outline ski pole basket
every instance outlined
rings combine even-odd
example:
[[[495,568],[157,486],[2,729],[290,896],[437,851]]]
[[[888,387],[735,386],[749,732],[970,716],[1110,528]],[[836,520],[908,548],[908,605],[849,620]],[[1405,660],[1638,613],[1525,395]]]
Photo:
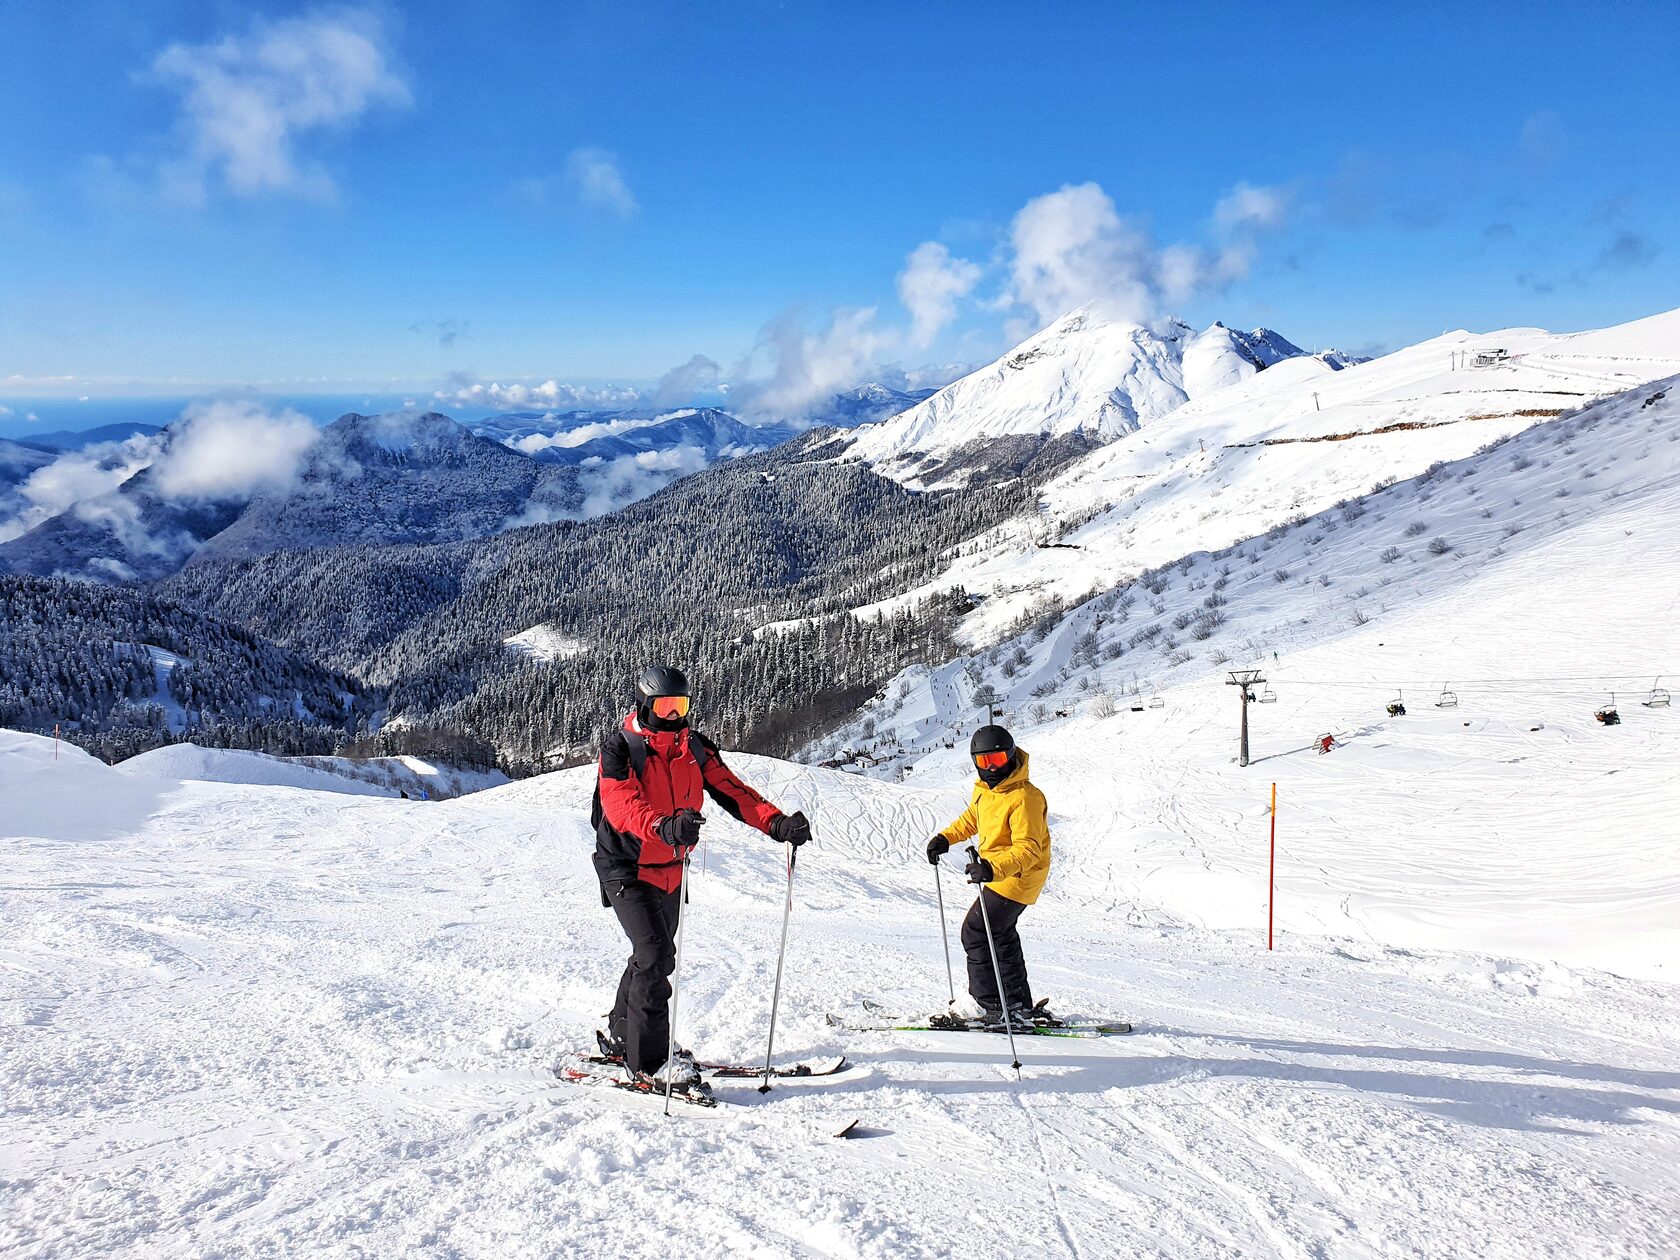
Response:
[[[1459,700],[1455,692],[1448,689],[1445,683],[1435,706],[1439,708],[1458,708]]]
[[[1659,686],[1660,680],[1660,675],[1654,682],[1648,697],[1642,703],[1644,707],[1653,708],[1670,708],[1670,693]]]

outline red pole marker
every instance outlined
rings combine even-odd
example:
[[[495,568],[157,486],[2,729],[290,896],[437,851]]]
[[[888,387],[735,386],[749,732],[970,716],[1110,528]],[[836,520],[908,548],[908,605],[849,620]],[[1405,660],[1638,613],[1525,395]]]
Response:
[[[1272,785],[1271,806],[1271,835],[1268,892],[1268,950],[1273,950],[1273,930],[1275,906],[1275,864],[1276,852],[1277,790],[1275,781]]]

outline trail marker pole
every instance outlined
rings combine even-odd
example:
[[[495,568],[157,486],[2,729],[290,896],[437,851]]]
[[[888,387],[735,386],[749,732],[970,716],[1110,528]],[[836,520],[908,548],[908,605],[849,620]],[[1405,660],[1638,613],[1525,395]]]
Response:
[[[55,722],[54,729],[54,761],[56,762],[59,758],[60,724]]]
[[[1271,792],[1271,833],[1268,890],[1268,950],[1273,950],[1273,938],[1275,903],[1275,878],[1277,799],[1277,786],[1274,781]]]

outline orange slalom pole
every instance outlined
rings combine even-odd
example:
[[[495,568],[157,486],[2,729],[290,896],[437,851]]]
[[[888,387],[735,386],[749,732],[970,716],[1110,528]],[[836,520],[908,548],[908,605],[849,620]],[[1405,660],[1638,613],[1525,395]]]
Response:
[[[1268,950],[1273,950],[1273,932],[1275,905],[1275,878],[1277,787],[1274,781],[1272,785],[1271,800],[1271,833],[1268,892]]]

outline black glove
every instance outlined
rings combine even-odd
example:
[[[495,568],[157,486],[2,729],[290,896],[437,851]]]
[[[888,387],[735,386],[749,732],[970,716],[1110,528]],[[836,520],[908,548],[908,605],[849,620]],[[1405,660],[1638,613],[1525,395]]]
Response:
[[[950,848],[950,841],[941,835],[937,835],[928,842],[926,850],[929,864],[937,865],[943,856]]]
[[[690,849],[699,844],[700,830],[704,820],[700,812],[690,809],[683,809],[660,821],[655,828],[659,838],[675,850]]]
[[[790,815],[781,813],[770,824],[769,833],[773,839],[780,843],[790,844],[797,847],[811,840],[810,824],[802,811]]]
[[[995,873],[992,865],[988,860],[975,856],[967,865],[964,872],[969,882],[973,884],[987,884],[995,880]]]

